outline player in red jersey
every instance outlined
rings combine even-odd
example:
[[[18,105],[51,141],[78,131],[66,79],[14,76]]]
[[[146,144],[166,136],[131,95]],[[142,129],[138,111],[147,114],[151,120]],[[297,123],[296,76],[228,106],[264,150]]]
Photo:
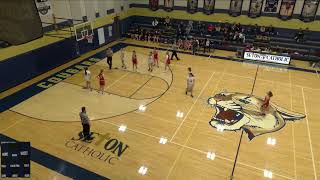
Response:
[[[268,92],[267,93],[265,97],[261,106],[261,110],[264,115],[265,115],[265,112],[268,111],[270,103],[270,100],[273,95],[274,94],[270,91]]]
[[[137,68],[137,66],[138,62],[136,54],[136,52],[134,49],[133,52],[132,57],[133,71],[137,71],[138,66]]]
[[[157,66],[159,69],[158,56],[158,50],[157,52],[156,48],[154,48],[153,52],[154,66]]]
[[[168,50],[166,53],[165,66],[165,71],[166,71],[168,67],[169,69],[171,59],[170,58]]]
[[[104,73],[103,75],[103,70],[102,68],[98,76],[96,77],[99,79],[99,83],[100,87],[98,93],[104,94],[105,80]]]

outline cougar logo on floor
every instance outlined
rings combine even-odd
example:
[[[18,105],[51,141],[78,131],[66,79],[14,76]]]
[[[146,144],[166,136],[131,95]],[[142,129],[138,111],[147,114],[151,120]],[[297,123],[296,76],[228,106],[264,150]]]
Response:
[[[215,108],[216,112],[209,124],[219,130],[226,130],[233,131],[242,129],[248,134],[248,138],[251,140],[255,137],[260,135],[277,131],[284,127],[287,121],[292,121],[299,120],[305,117],[305,115],[293,112],[283,108],[271,103],[266,111],[264,111],[260,108],[264,101],[263,99],[251,95],[240,93],[236,93],[222,92],[208,99],[208,104]]]
[[[115,138],[111,137],[109,133],[107,133],[103,135],[98,133],[92,132],[91,136],[92,140],[88,142],[88,141],[84,142],[83,139],[84,138],[82,132],[79,132],[77,138],[73,137],[65,143],[65,147],[66,147],[72,150],[72,152],[77,153],[80,155],[82,154],[85,156],[96,159],[97,160],[102,161],[108,164],[113,165],[118,161],[119,161],[121,156],[125,155],[129,148],[129,146],[121,141]]]

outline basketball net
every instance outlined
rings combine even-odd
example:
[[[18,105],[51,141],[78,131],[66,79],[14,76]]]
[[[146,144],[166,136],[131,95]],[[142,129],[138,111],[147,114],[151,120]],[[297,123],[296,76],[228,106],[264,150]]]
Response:
[[[93,43],[93,36],[92,35],[89,35],[85,36],[85,38],[88,42],[89,43]]]

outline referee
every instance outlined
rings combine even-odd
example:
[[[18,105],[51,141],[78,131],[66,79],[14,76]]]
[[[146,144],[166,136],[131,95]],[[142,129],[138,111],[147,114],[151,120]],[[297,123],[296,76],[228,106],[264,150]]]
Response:
[[[175,41],[174,44],[172,46],[172,52],[171,59],[172,61],[174,56],[177,60],[180,60],[177,55],[177,51],[178,47]]]
[[[112,60],[113,52],[111,48],[108,48],[106,53],[107,59],[107,63],[109,66],[110,71],[112,68]]]
[[[90,121],[86,113],[86,109],[87,108],[83,107],[81,109],[80,115],[79,113],[83,129],[84,140],[91,140],[90,133]]]

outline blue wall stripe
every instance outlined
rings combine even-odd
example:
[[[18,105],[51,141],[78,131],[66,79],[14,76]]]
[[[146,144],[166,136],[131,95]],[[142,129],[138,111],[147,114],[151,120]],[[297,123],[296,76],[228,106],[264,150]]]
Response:
[[[45,167],[61,174],[70,178],[78,180],[109,180],[109,178],[104,177],[100,175],[85,169],[77,165],[71,163],[55,156],[49,154],[36,148],[32,147],[31,148],[31,161],[35,162]],[[18,140],[15,140],[5,135],[1,134],[0,135],[0,141],[12,141],[16,142]],[[31,178],[32,176],[32,171],[31,173]]]

